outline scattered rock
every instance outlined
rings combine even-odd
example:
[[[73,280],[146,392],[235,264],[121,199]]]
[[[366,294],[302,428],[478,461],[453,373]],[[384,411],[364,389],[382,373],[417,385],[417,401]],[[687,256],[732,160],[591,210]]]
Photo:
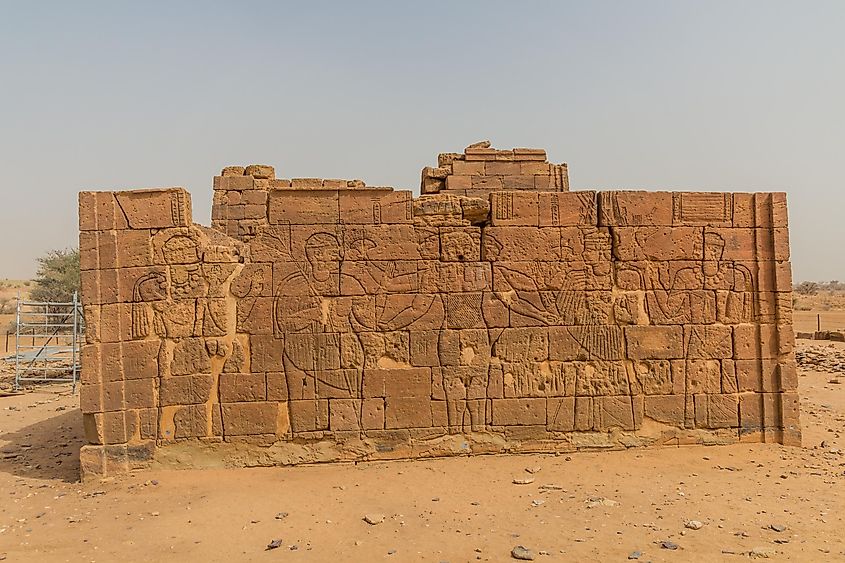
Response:
[[[765,558],[769,558],[773,556],[774,552],[769,549],[761,547],[755,547],[747,553],[750,558],[754,559]]]
[[[539,489],[544,490],[565,491],[564,487],[559,485],[553,484],[544,484],[539,486]]]
[[[796,350],[795,355],[798,366],[815,371],[831,373],[841,373],[845,367],[845,350],[836,349],[824,346],[811,346],[803,350]],[[841,384],[840,380],[830,380],[829,383]]]
[[[525,470],[527,473],[534,474],[538,473],[541,469],[541,467],[537,466],[533,467],[526,467]]]
[[[472,149],[489,148],[491,145],[491,141],[487,140],[483,140],[483,141],[476,142],[471,144],[466,147],[468,149]]]
[[[275,515],[275,519],[279,520],[283,520],[285,518],[289,515],[287,512],[280,512]]]
[[[537,507],[540,506],[546,502],[543,500],[538,499],[534,499],[531,503],[533,507]]]
[[[675,550],[679,549],[679,545],[671,541],[665,540],[664,540],[660,542],[659,543],[662,549],[673,550]]]
[[[603,497],[590,497],[585,501],[587,508],[594,508],[600,506],[606,506],[610,507],[615,506],[619,504],[617,501]]]
[[[703,523],[699,521],[695,520],[689,520],[684,523],[685,528],[694,530],[698,530],[702,528],[703,527]]]
[[[787,527],[785,525],[779,524],[772,524],[768,527],[772,530],[779,533],[786,531]]]
[[[276,549],[282,546],[284,540],[280,539],[274,539],[267,545],[265,550],[271,550]]]
[[[362,518],[365,522],[371,525],[376,525],[381,523],[385,521],[385,516],[382,514],[372,513],[374,514],[367,514]]]
[[[638,560],[642,556],[642,552],[640,551],[632,551],[628,556],[628,560]]]
[[[524,485],[533,483],[535,479],[533,477],[529,477],[527,478],[513,479],[512,483],[520,485]]]
[[[511,554],[512,558],[519,560],[534,560],[535,556],[531,550],[521,545],[517,545],[511,550]]]

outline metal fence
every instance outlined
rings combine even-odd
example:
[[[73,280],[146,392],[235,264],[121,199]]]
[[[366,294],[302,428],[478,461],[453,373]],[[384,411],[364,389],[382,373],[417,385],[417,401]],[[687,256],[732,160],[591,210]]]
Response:
[[[40,302],[23,300],[18,296],[15,321],[15,389],[20,388],[22,382],[71,382],[75,389],[78,378],[80,363],[79,353],[84,337],[84,321],[81,304],[75,292],[71,302]]]

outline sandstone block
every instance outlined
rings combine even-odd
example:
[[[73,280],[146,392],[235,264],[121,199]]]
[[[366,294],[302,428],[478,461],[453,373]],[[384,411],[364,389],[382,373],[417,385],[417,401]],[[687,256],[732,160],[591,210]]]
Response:
[[[673,194],[669,192],[610,191],[598,193],[599,225],[604,226],[644,227],[667,226],[673,225]]]
[[[783,325],[738,325],[733,328],[734,352],[734,359],[778,358],[791,353],[794,348],[794,333],[791,326]]]
[[[78,205],[79,231],[93,231],[98,230],[96,196],[95,192],[84,191],[79,193],[78,200]]]
[[[440,260],[447,262],[479,262],[481,259],[481,229],[477,227],[464,227],[460,228],[450,227],[440,227]]]
[[[483,175],[496,176],[494,175],[503,176],[517,176],[521,175],[521,170],[519,162],[507,161],[494,161],[485,163]]]
[[[464,155],[460,153],[439,153],[438,156],[438,167],[446,167],[451,166],[457,161],[461,161],[464,159]]]
[[[266,372],[280,371],[282,364],[282,358],[284,347],[284,342],[273,335],[266,335],[263,334],[250,336],[250,361],[251,371],[255,373]]]
[[[531,192],[493,192],[491,196],[491,226],[508,226],[513,225],[539,227],[538,206],[538,194]]]
[[[490,203],[489,198],[483,197],[465,197],[460,200],[461,205],[462,217],[464,221],[468,221],[474,225],[481,223],[486,223],[490,215]]]
[[[80,270],[95,270],[99,268],[99,254],[97,238],[99,233],[91,231],[80,231],[79,238],[79,254]]]
[[[525,398],[521,399],[516,398],[512,399],[492,399],[492,424],[498,426],[503,426],[542,425],[546,425],[546,399],[542,398]]]
[[[519,159],[519,175],[532,176],[538,175],[549,176],[552,174],[552,166],[548,162],[540,161],[527,161],[523,159]]]
[[[286,375],[284,372],[268,372],[266,375],[266,397],[268,401],[287,401],[289,398],[289,393]]]
[[[604,397],[597,397],[592,400],[599,406],[601,417],[597,429],[600,430],[608,430],[616,428],[629,431],[633,431],[639,428],[642,423],[644,408],[643,396],[606,396]]]
[[[614,246],[613,251],[615,259],[623,261],[659,261],[682,260],[702,260],[704,244],[703,230],[699,227],[643,227],[617,227],[613,228],[614,238]]]
[[[160,434],[162,439],[170,440],[175,439],[204,437],[209,435],[211,430],[210,411],[208,405],[190,405],[166,407],[162,409],[163,415],[160,425]]]
[[[786,194],[782,192],[772,193],[738,193],[733,195],[733,227],[748,227],[775,228],[788,226],[786,199]]]
[[[89,383],[80,385],[80,410],[84,414],[104,412],[103,401],[103,389],[102,384],[96,383]]]
[[[485,167],[486,162],[480,161],[467,161],[457,160],[452,162],[452,174],[459,176],[479,176],[487,174]]]
[[[244,435],[275,434],[279,431],[280,407],[279,403],[271,402],[246,402],[242,403],[221,403],[223,427],[225,435]]]
[[[683,427],[685,416],[685,399],[684,395],[659,395],[644,397],[644,416],[655,421],[673,426]]]
[[[536,180],[539,176],[517,175],[510,175],[508,176],[501,176],[502,186],[504,190],[516,190],[514,191],[527,190],[533,191],[545,188],[538,187]]]
[[[510,161],[514,160],[514,154],[512,150],[499,150],[491,148],[467,148],[465,151],[465,161]]]
[[[449,175],[446,179],[446,189],[450,191],[455,191],[468,190],[473,188],[473,178],[480,176]]]
[[[470,189],[482,191],[501,191],[505,189],[502,178],[497,176],[470,176]]]
[[[102,382],[101,369],[100,346],[96,344],[83,344],[80,350],[80,383],[85,384],[94,384]]]
[[[538,215],[540,227],[553,226],[592,226],[597,225],[597,208],[596,191],[578,191],[576,192],[542,192],[538,194]]]
[[[734,362],[738,387],[739,392],[766,392],[770,393],[795,390],[797,383],[797,371],[795,362],[791,360],[781,361],[769,358],[737,360]]]
[[[102,383],[103,396],[103,411],[107,412],[114,411],[121,411],[126,408],[125,397],[125,386],[123,381]]]
[[[385,403],[384,417],[386,429],[421,428],[426,428],[431,427],[433,422],[430,402],[430,398],[428,397],[398,398],[386,398]]]
[[[720,363],[716,360],[693,359],[681,362],[680,360],[673,362],[675,370],[679,372],[682,370],[686,377],[686,394],[692,394],[707,393],[711,394],[720,393],[722,385],[722,372]]]
[[[246,169],[242,166],[228,166],[223,168],[220,175],[224,177],[235,176],[243,176]]]
[[[225,192],[228,191],[237,191],[252,190],[258,188],[255,184],[256,180],[254,177],[247,175],[233,176],[219,176],[214,178],[214,190]]]
[[[484,229],[482,243],[484,259],[490,261],[517,261],[522,260],[557,261],[561,260],[561,234],[560,229],[552,228],[540,228],[524,226],[512,226],[502,227],[492,226]]]
[[[412,366],[419,367],[430,367],[439,365],[438,338],[438,332],[433,330],[426,330],[422,331],[410,331],[410,362]]]
[[[689,324],[684,327],[684,335],[686,350],[686,357],[692,359],[706,359],[733,358],[732,335],[732,330],[730,326],[712,325],[701,325]]]
[[[345,260],[357,260],[361,259],[372,260],[414,260],[419,259],[419,251],[413,226],[409,224],[372,224],[374,225],[346,226],[342,232],[343,255]]]
[[[339,221],[348,224],[410,224],[413,220],[413,209],[412,194],[408,191],[394,191],[390,189],[371,188],[364,190],[343,190],[339,192]]]
[[[139,409],[157,407],[157,397],[156,393],[155,380],[149,379],[137,379],[124,382],[124,390],[125,404],[127,409]]]
[[[267,386],[264,373],[222,373],[219,379],[219,397],[221,403],[235,403],[244,402],[263,401],[267,400]]]
[[[513,148],[514,159],[518,161],[545,161],[547,158],[545,149],[521,148]]]
[[[392,369],[369,369],[364,371],[364,380],[363,387],[364,397],[369,398],[383,397],[404,399],[414,398],[425,399],[431,397],[431,371],[427,368],[396,368]]]
[[[118,211],[125,219],[129,229],[142,229],[178,227],[191,225],[191,204],[190,195],[184,188],[168,188],[164,189],[140,190],[122,192],[114,192]]]
[[[738,395],[708,394],[694,394],[695,416],[696,426],[702,428],[734,428],[739,426]]]
[[[124,378],[128,380],[137,379],[148,379],[158,377],[158,357],[160,346],[160,342],[149,340],[143,341],[125,341],[121,343],[121,354]]]
[[[635,359],[675,359],[684,357],[683,334],[681,327],[667,326],[629,326],[624,328],[624,331],[629,357]]]
[[[733,200],[732,194],[716,192],[674,192],[673,197],[673,224],[682,225],[732,226]]]
[[[547,399],[547,426],[548,430],[558,432],[570,432],[574,430],[575,414],[575,397],[562,397],[564,398]]]
[[[274,167],[267,165],[253,164],[246,167],[243,174],[258,179],[275,179],[275,172]]]
[[[328,430],[329,426],[329,407],[328,400],[293,400],[288,403],[290,415],[290,425],[292,432],[297,433],[324,430]]]
[[[151,233],[149,229],[134,229],[130,230],[119,230],[115,232],[117,253],[117,265],[122,268],[128,268],[152,266],[153,262],[151,240]]]
[[[305,188],[294,190],[273,190],[268,193],[268,219],[270,224],[285,224],[300,225],[323,224],[335,225],[340,222],[339,190],[322,189],[318,186],[314,188]]]
[[[385,428],[385,408],[384,399],[378,398],[367,398],[362,400],[362,417],[361,415],[362,427],[365,430],[380,430]]]
[[[333,399],[329,401],[329,429],[332,431],[354,431],[360,429],[359,418],[359,410],[362,406],[360,401],[356,399]]]
[[[319,189],[323,187],[323,179],[319,178],[293,178],[291,181],[291,187],[295,189],[303,189],[307,190],[314,189]]]
[[[184,405],[206,403],[211,397],[211,392],[213,381],[211,375],[186,375],[182,376],[164,377],[161,381],[161,387],[159,392],[161,405]]]

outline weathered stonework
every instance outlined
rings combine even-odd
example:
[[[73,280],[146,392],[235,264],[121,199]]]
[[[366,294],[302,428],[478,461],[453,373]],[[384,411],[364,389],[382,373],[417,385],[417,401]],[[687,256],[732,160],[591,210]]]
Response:
[[[783,193],[610,192],[569,191],[567,166],[548,163],[542,149],[496,150],[482,142],[459,154],[440,154],[437,168],[424,168],[419,198],[406,191],[368,187],[358,180],[278,179],[270,166],[227,167],[215,180],[212,229],[192,223],[189,193],[182,189],[80,193],[80,247],[87,339],[83,352],[81,399],[88,442],[81,453],[83,475],[104,475],[157,463],[188,466],[285,464],[345,460],[409,458],[473,453],[559,451],[668,444],[755,441],[801,444],[791,318],[791,278],[785,197]]]

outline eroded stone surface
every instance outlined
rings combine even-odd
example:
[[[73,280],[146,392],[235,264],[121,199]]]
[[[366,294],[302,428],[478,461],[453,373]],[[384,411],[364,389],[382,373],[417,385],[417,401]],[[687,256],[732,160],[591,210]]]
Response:
[[[486,141],[438,158],[438,166],[423,169],[421,194],[365,186],[360,180],[278,179],[269,165],[229,166],[214,181],[212,229],[191,223],[189,194],[182,189],[80,193],[80,243],[88,343],[83,350],[81,401],[88,439],[82,471],[91,475],[125,471],[192,447],[225,460],[267,464],[362,459],[386,459],[509,451],[564,451],[580,448],[750,440],[800,443],[791,316],[790,271],[785,195],[680,192],[570,191],[566,165],[550,164],[540,149],[497,150]],[[253,453],[232,457],[232,448]]]

